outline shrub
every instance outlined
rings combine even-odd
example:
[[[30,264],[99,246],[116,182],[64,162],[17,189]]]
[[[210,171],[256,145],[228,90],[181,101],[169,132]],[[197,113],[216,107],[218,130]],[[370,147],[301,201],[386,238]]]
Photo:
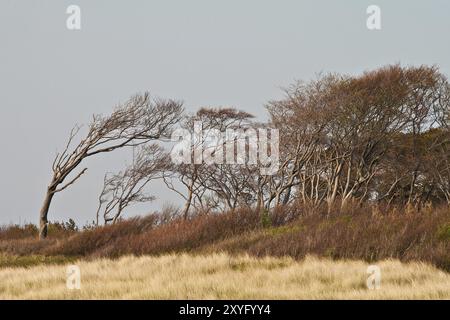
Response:
[[[16,226],[0,230],[0,252],[19,255],[28,254],[54,256],[115,257],[132,254],[138,255],[147,254],[157,255],[174,252],[226,251],[230,253],[246,253],[257,256],[289,256],[299,259],[309,254],[334,258],[362,259],[371,261],[388,258],[396,258],[403,261],[418,260],[431,263],[450,272],[450,207],[430,208],[406,214],[400,207],[356,206],[328,213],[326,208],[316,208],[293,205],[277,208],[264,214],[245,208],[223,213],[198,215],[185,220],[181,217],[172,215],[169,218],[155,214],[142,218],[129,219],[113,225],[78,231],[60,224],[54,224],[51,230],[55,230],[52,237],[44,241],[37,241],[37,230],[29,226],[21,229]]]

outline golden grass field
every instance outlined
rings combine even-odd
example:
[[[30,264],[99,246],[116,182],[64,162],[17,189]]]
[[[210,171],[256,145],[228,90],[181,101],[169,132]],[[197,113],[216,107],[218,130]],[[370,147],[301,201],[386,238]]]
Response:
[[[107,260],[79,261],[75,262],[81,269],[81,290],[68,290],[66,284],[66,273],[67,265],[42,265],[27,267],[4,267],[0,269],[0,299],[7,299],[450,299],[450,275],[429,265],[420,263],[404,263],[394,260],[388,260],[377,263],[381,270],[381,287],[377,290],[369,290],[366,285],[368,263],[360,261],[335,261],[310,257],[300,261],[295,261],[289,258],[254,258],[246,256],[234,257],[224,254],[213,254],[201,256],[183,254],[154,257],[124,257],[117,260]]]

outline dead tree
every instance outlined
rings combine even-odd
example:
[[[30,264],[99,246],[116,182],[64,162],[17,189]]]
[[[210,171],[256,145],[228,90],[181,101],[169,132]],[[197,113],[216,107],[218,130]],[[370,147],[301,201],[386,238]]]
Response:
[[[52,164],[52,177],[47,189],[43,204],[40,213],[40,229],[39,236],[41,240],[47,237],[48,212],[53,198],[55,194],[64,190],[73,184],[86,172],[87,168],[83,168],[78,173],[74,172],[86,158],[113,151],[120,148],[140,145],[152,140],[170,136],[171,127],[180,120],[182,112],[181,103],[171,100],[166,101],[160,100],[152,100],[148,93],[137,95],[118,107],[108,116],[94,115],[85,136],[76,145],[72,145],[81,127],[76,127],[72,130],[65,148],[62,152],[57,154]],[[71,174],[75,175],[67,182]]]

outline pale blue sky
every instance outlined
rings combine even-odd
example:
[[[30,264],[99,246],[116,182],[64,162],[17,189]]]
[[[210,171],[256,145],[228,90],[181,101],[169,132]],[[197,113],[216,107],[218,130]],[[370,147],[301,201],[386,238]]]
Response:
[[[450,0],[415,1],[407,0],[283,1],[239,0],[140,1],[84,0],[2,0],[0,4],[0,141],[1,145],[0,224],[38,221],[38,212],[50,174],[51,161],[57,149],[62,148],[70,128],[76,123],[85,123],[92,113],[107,113],[116,104],[136,92],[148,90],[157,96],[184,100],[186,109],[193,111],[202,106],[232,106],[251,112],[261,118],[265,117],[264,102],[281,96],[280,88],[298,79],[308,80],[319,72],[357,73],[391,63],[438,65],[445,74],[450,75]],[[90,171],[73,188],[57,195],[49,214],[50,219],[65,220],[71,217],[82,223],[93,219],[104,172],[120,168],[125,163],[126,155],[120,152],[89,162]],[[135,208],[128,214],[145,213],[167,202],[179,202],[177,196],[160,185],[152,185],[152,191],[159,198],[154,204]],[[82,12],[82,31],[69,31],[66,27],[66,7],[71,4],[80,5]],[[366,27],[366,7],[372,4],[380,5],[382,12],[382,31],[369,31]]]

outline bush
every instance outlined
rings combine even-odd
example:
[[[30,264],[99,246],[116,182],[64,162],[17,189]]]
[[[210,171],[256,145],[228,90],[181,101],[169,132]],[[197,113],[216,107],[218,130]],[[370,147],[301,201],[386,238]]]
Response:
[[[178,216],[162,217],[154,214],[143,218],[129,219],[113,225],[78,231],[70,224],[54,224],[48,240],[37,241],[37,229],[30,226],[19,228],[15,226],[0,230],[0,252],[19,255],[35,254],[33,255],[85,257],[117,257],[123,255],[161,254],[175,252],[226,251],[230,253],[246,253],[257,256],[289,256],[300,259],[309,254],[334,258],[359,259],[370,261],[389,258],[396,258],[403,261],[418,260],[431,263],[450,272],[450,207],[430,208],[406,214],[402,208],[392,207],[357,206],[329,214],[325,208],[313,208],[295,205],[283,207],[279,207],[263,215],[251,209],[240,209],[227,213],[198,215],[186,220]]]

